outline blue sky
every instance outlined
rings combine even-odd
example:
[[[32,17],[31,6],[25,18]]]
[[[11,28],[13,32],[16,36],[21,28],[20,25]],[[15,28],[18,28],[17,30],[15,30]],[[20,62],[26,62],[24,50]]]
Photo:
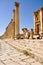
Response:
[[[6,28],[13,17],[13,9],[15,9],[14,3],[15,1],[20,3],[19,15],[20,19],[20,32],[21,32],[23,27],[25,27],[29,29],[29,30],[34,27],[34,19],[33,15],[34,11],[38,10],[40,7],[43,7],[43,0],[1,0],[0,3],[0,35],[2,35],[5,31]]]

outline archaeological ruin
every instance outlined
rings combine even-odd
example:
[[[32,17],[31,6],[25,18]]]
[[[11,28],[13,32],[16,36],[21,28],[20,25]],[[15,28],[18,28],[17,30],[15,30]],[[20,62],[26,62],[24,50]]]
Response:
[[[40,8],[38,11],[34,12],[34,27],[33,30],[32,28],[30,32],[27,28],[23,28],[23,30],[22,28],[23,34],[20,34],[20,27],[19,14],[19,3],[17,2],[15,2],[15,7],[17,8],[13,10],[13,19],[11,19],[11,21],[7,27],[5,32],[0,38],[16,38],[14,39],[19,38],[17,39],[22,38],[27,38],[25,39],[32,38],[41,37],[42,39],[43,35],[43,8]]]
[[[13,10],[13,19],[11,19],[11,21],[7,27],[5,33],[0,37],[3,38],[16,38],[18,34],[19,36],[20,32],[18,31],[20,31],[19,20],[19,3],[17,2],[15,2],[15,6],[16,8],[17,9]]]
[[[43,36],[43,7],[38,10],[39,11],[34,12],[34,34],[40,35],[39,34],[42,36]]]

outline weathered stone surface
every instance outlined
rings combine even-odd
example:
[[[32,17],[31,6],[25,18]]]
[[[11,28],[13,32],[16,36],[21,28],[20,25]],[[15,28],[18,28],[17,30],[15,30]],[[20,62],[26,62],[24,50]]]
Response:
[[[8,26],[7,25],[6,31],[2,37],[3,38],[14,38],[15,32],[15,21],[14,23],[12,19],[11,21]]]
[[[0,40],[0,47],[1,45],[0,50],[0,65],[43,65],[43,40],[39,40],[41,41],[37,40],[29,40],[25,39],[21,40],[20,38],[20,40],[8,39],[3,39],[5,40]],[[26,50],[27,51],[29,55],[27,56],[25,56],[27,55],[22,52],[23,51]],[[37,45],[37,43],[38,43],[38,44]]]
[[[24,38],[28,39],[30,37],[29,30],[27,28],[23,28],[22,30],[23,32]]]

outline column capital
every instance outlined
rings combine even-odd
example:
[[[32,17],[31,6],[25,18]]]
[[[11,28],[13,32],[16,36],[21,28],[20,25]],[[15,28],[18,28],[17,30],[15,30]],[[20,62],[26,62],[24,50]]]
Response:
[[[16,10],[13,10],[13,14],[15,11]]]
[[[19,3],[17,2],[15,2],[15,6],[19,7]]]
[[[41,7],[40,10],[43,10],[43,7]]]

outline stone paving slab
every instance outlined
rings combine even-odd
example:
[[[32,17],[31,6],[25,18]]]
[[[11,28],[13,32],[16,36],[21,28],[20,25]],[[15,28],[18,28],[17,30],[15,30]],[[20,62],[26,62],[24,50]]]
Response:
[[[28,52],[30,52],[36,56],[35,58],[36,58],[39,57],[37,58],[41,61],[40,62],[42,61],[43,62],[43,42],[42,44],[43,40],[29,40],[25,39],[21,40],[22,39],[18,40],[16,40],[10,39],[12,40],[8,39],[10,40],[4,40],[7,41],[8,44],[16,48],[17,49],[19,49],[19,51],[28,50]],[[40,47],[41,45],[42,47],[42,48]],[[11,42],[12,42],[12,43],[11,44]],[[40,59],[41,59],[42,60],[40,60]]]
[[[16,49],[12,46],[6,43],[5,41],[1,40],[0,41],[0,47],[1,45],[0,50],[0,65],[43,65],[41,63],[37,61],[33,58],[29,56],[24,55],[24,54]],[[15,41],[18,42],[20,41]],[[11,41],[11,43],[12,43],[12,42]]]

